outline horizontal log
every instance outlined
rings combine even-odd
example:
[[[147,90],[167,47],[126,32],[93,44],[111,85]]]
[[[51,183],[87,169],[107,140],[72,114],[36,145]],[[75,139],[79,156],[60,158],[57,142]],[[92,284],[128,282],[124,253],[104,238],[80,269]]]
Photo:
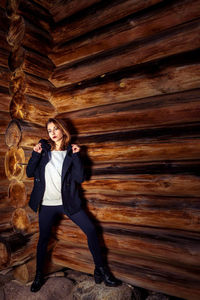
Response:
[[[12,229],[12,215],[14,211],[14,208],[7,206],[6,206],[1,205],[0,212],[1,219],[0,222],[0,231],[2,236],[2,232],[5,232],[11,229]],[[9,201],[5,201],[6,203],[6,205],[9,205]],[[0,256],[1,258],[1,253]],[[1,266],[1,262],[0,264]]]
[[[94,218],[101,222],[111,222],[119,224],[122,223],[140,226],[147,226],[159,228],[177,229],[184,230],[189,230],[199,232],[200,228],[198,224],[199,220],[199,208],[189,208],[185,211],[181,206],[176,205],[176,207],[167,205],[164,208],[164,204],[160,203],[159,198],[156,203],[156,199],[151,199],[152,203],[151,201],[148,208],[148,203],[143,205],[138,205],[133,202],[131,206],[122,205],[117,202],[117,208],[115,205],[111,205],[104,203],[96,203],[88,202],[88,209],[92,214]],[[98,191],[96,197],[98,198]]]
[[[85,13],[71,20],[71,23],[66,18],[66,22],[62,22],[56,26],[52,33],[53,38],[55,44],[62,43],[84,34],[88,32],[116,21],[125,17],[133,13],[140,11],[157,3],[161,2],[160,0],[138,1],[125,0],[127,1],[112,3],[106,3],[104,6],[100,3],[99,7],[97,3],[97,5],[88,9],[87,13]]]
[[[183,1],[174,1],[170,3],[165,3],[160,7],[156,8],[156,6],[153,11],[146,11],[138,16],[134,15],[122,20],[116,24],[112,25],[90,35],[71,42],[59,45],[54,47],[53,52],[49,54],[49,56],[57,67],[66,64],[82,60],[94,55],[101,54],[107,51],[121,47],[124,45],[152,36],[159,33],[164,30],[199,17],[200,5],[200,1],[195,1],[185,0]],[[57,9],[59,8],[59,12],[63,13],[58,5]],[[68,7],[66,4],[64,8]]]
[[[23,283],[27,283],[34,280],[35,275],[36,271],[36,259],[34,258],[23,264],[22,265],[15,267],[15,268],[13,272],[14,278],[19,281]],[[56,272],[62,269],[62,267],[58,265],[53,264],[53,263],[48,256],[51,256],[47,254],[47,256],[49,259],[50,260],[46,261],[44,269],[44,275],[46,275],[50,273]]]
[[[26,187],[24,183],[22,181],[12,180],[10,183],[8,191],[10,200],[10,205],[15,208],[20,208],[24,207],[27,203],[27,200]]]
[[[10,200],[8,198],[8,189],[10,182],[6,177],[5,179],[1,179],[0,182],[0,208],[2,207],[6,207],[10,205],[11,204],[8,204]]]
[[[125,68],[134,66],[173,55],[193,50],[198,49],[200,45],[199,36],[200,24],[199,20],[195,21],[186,24],[178,26],[174,29],[164,32],[163,34],[148,40],[146,42],[142,42],[137,45],[126,47],[120,50],[119,53],[96,59],[95,58],[88,63],[84,62],[74,66],[69,67],[67,66],[62,66],[55,69],[50,79],[53,84],[57,87],[65,86],[101,76],[105,76],[105,74],[118,71]]]
[[[81,134],[96,133],[109,132],[134,129],[138,129],[153,128],[161,126],[173,125],[178,124],[185,124],[193,122],[200,122],[200,101],[195,101],[193,102],[175,104],[170,106],[164,107],[153,107],[141,109],[137,109],[129,110],[128,112],[124,111],[116,113],[116,112],[106,114],[102,115],[98,115],[93,117],[88,117],[78,118],[73,121],[73,124],[78,132]]]
[[[24,151],[22,148],[18,148],[12,147],[7,152],[5,156],[5,171],[6,175],[9,180],[14,180],[14,179],[18,180],[22,180],[24,176],[25,170],[23,163],[25,162],[25,156]]]
[[[0,66],[3,67],[7,68],[8,66],[8,60],[10,52],[8,50],[2,49],[0,47]]]
[[[14,95],[11,102],[10,107],[10,113],[13,119],[22,119],[27,122],[35,123],[40,125],[43,126],[45,125],[47,120],[54,115],[55,111],[54,108],[50,102],[35,97],[31,97],[26,95],[24,95],[19,92]]]
[[[7,69],[9,68],[0,67],[0,85],[1,87],[5,87],[8,88],[9,86],[10,79],[11,77],[11,72]]]
[[[44,29],[48,31],[50,31],[51,19],[51,17],[49,13],[46,8],[47,7],[42,7],[41,2],[40,0],[38,4],[37,5],[36,1],[32,1],[22,0],[18,1],[14,0],[8,0],[6,4],[6,13],[9,18],[14,19],[18,17],[20,15],[24,17],[37,26]]]
[[[200,132],[200,128],[199,123],[188,123],[187,126],[184,124],[174,125],[165,127],[153,128],[145,129],[131,130],[117,132],[108,132],[102,133],[77,135],[73,129],[72,140],[73,142],[81,145],[81,150],[82,154],[87,155],[87,149],[86,145],[88,145],[91,143],[112,143],[116,142],[126,143],[130,143],[134,140],[135,145],[140,144],[151,143],[155,143],[163,141],[167,141],[170,143],[176,141],[178,139],[199,138]],[[91,165],[91,162],[88,164]]]
[[[16,233],[2,238],[0,244],[1,269],[5,269],[11,267],[20,265],[24,263],[35,256],[36,249],[38,238],[38,233],[37,233],[33,235],[23,235],[19,233]]]
[[[72,15],[77,13],[90,6],[100,2],[102,0],[82,0],[81,2],[77,0],[73,1],[67,1],[63,2],[62,0],[56,0],[54,5],[51,6],[49,10],[53,18],[56,23],[61,21],[62,20],[71,16]]]
[[[150,289],[154,289],[169,294],[183,297],[192,295],[191,299],[197,299],[200,294],[198,275],[186,269],[181,268],[181,266],[173,266],[153,261],[136,258],[134,259],[127,256],[117,254],[109,253],[108,256],[109,265],[114,274],[125,281],[137,286],[139,286]],[[94,265],[93,267],[91,255],[88,250],[81,247],[74,247],[70,244],[64,243],[59,241],[53,251],[53,262],[60,265],[84,272],[93,273]],[[121,267],[119,272],[118,273],[119,267]]]
[[[10,96],[8,88],[4,87],[0,87],[0,110],[3,112],[9,112],[9,109],[11,100],[11,96]]]
[[[50,97],[53,89],[53,85],[47,80],[42,79],[38,77],[30,75],[22,71],[18,70],[17,71],[12,73],[10,84],[9,88],[12,95],[18,92],[20,92],[24,94],[42,99],[50,100],[49,99]]]
[[[0,31],[1,46],[1,49],[3,49],[7,51],[11,51],[11,46],[8,44],[7,39],[7,32],[5,32],[1,30]]]
[[[120,163],[130,162],[128,163],[165,161],[167,162],[175,160],[198,160],[200,156],[200,140],[196,139],[180,139],[177,141],[163,141],[155,143],[147,143],[135,144],[134,141],[129,141],[126,145],[124,142],[104,143],[99,143],[97,144],[93,143],[87,145],[87,154],[91,160],[97,163],[115,163],[122,162]]]
[[[129,174],[164,174],[188,174],[192,175],[199,176],[200,160],[182,160],[184,161],[177,160],[155,161],[149,162],[143,161],[145,162],[118,162],[114,161],[103,163],[97,163],[93,161],[91,162],[90,158],[84,157],[83,161],[85,166],[85,178],[88,179],[92,176],[103,176],[106,174],[111,176],[114,174],[120,174],[125,175],[126,173],[128,177]]]
[[[23,17],[19,16],[19,18],[11,19],[10,24],[9,30],[7,36],[7,40],[10,46],[14,47],[15,49],[21,46],[31,49],[44,55],[45,55],[50,51],[51,47],[51,39],[49,34],[45,31],[37,27],[30,23],[25,19]]]
[[[3,180],[7,179],[6,178],[6,175],[4,165],[4,157],[1,156],[0,159],[0,168],[1,166],[0,173],[0,181]]]
[[[0,126],[1,134],[4,134],[9,123],[11,119],[10,114],[9,112],[1,111],[0,112],[0,121],[1,119]]]
[[[47,57],[26,49],[26,50],[21,47],[19,47],[19,48],[12,52],[9,57],[8,62],[9,69],[13,72],[17,69],[19,69],[32,75],[43,78],[44,79],[48,79],[50,76],[53,70],[53,63]]]
[[[186,175],[170,175],[172,174],[164,175],[150,175],[146,174],[142,175],[127,175],[129,176],[118,174],[120,175],[103,175],[103,179],[99,176],[93,176],[90,181],[87,181],[82,184],[84,190],[97,193],[108,193],[112,195],[123,195],[127,194],[132,195],[151,195],[162,196],[199,197],[200,193],[199,182],[198,176]]]
[[[5,135],[6,134],[2,133],[0,135],[0,156],[4,156],[6,151],[7,151],[7,146],[5,140]]]
[[[5,9],[4,8],[0,8],[0,26],[1,30],[7,32],[9,28],[9,20],[6,15]]]
[[[54,91],[50,101],[55,108],[57,109],[58,113],[69,112],[93,107],[97,106],[117,103],[132,100],[143,99],[143,98],[175,93],[198,88],[200,83],[199,68],[199,64],[195,63],[183,64],[172,66],[169,60],[168,64],[160,64],[159,69],[151,75],[147,73],[137,73],[131,76],[122,78],[124,79],[107,82],[97,85],[95,85],[80,89],[76,89],[71,91],[66,88],[58,89]]]
[[[42,135],[43,137],[47,137],[47,133],[45,128],[32,123],[26,122],[22,120],[17,119],[13,119],[9,124],[5,134],[5,142],[8,147],[12,147],[12,146],[16,147],[20,145],[22,147],[28,147],[33,148],[38,142]]]
[[[90,117],[101,117],[105,115],[114,113],[117,115],[121,112],[128,112],[131,110],[137,111],[138,110],[150,109],[158,108],[167,107],[178,104],[189,103],[195,101],[199,101],[200,97],[199,98],[200,89],[196,88],[198,89],[186,90],[179,92],[155,96],[139,99],[130,100],[128,101],[118,102],[106,105],[101,105],[88,108],[80,110],[65,112],[57,114],[57,118],[72,119],[76,120],[77,119],[83,119],[84,117],[88,119],[88,121]],[[62,88],[55,91],[55,95],[58,95],[60,89],[60,96],[65,91]]]
[[[181,232],[179,237],[179,231],[173,232],[173,236],[171,236],[171,230],[156,230],[144,227],[135,229],[135,226],[125,229],[121,228],[120,224],[114,228],[108,224],[101,223],[103,234],[99,234],[99,239],[101,242],[101,246],[107,248],[112,253],[118,253],[134,257],[138,257],[157,261],[176,266],[177,265],[181,265],[185,268],[194,269],[199,269],[200,266],[199,261],[199,253],[197,245],[200,239],[200,235],[188,232],[186,233]],[[64,241],[77,247],[87,247],[87,239],[84,233],[70,220],[63,219],[55,229],[56,236],[61,242]]]

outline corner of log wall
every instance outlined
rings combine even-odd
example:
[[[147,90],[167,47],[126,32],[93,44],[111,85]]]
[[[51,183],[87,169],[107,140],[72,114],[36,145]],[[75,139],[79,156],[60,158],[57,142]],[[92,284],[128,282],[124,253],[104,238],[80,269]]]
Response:
[[[52,92],[53,86],[48,80],[54,66],[47,56],[47,52],[51,49],[51,37],[48,31],[50,27],[47,25],[49,21],[49,15],[41,8],[35,4],[22,1],[8,0],[4,12],[5,17],[8,22],[8,26],[5,35],[5,44],[7,48],[6,64],[9,75],[3,70],[2,75],[7,74],[6,80],[0,76],[0,83],[6,86],[9,97],[9,101],[6,107],[7,111],[11,118],[7,117],[8,121],[4,126],[5,130],[4,141],[5,148],[4,155],[4,166],[6,181],[6,185],[1,191],[0,213],[1,217],[0,226],[0,269],[14,268],[14,276],[24,282],[32,279],[33,274],[29,274],[35,269],[35,263],[36,249],[38,238],[38,216],[29,208],[28,203],[33,184],[33,181],[26,177],[25,169],[33,147],[41,137],[46,135],[46,131],[44,127],[45,123],[49,117],[55,115],[55,109],[49,101]],[[47,20],[39,22],[35,24],[32,15],[28,16],[27,10],[42,16]],[[52,262],[47,264],[47,270],[56,270],[61,267],[55,266]],[[49,247],[50,250],[55,244],[55,240],[52,240]]]
[[[7,1],[7,15],[10,21],[10,25],[4,49],[0,49],[1,69],[4,75],[0,80],[4,97],[8,91],[11,98],[10,105],[2,103],[2,110],[10,114],[12,119],[9,124],[5,121],[7,153],[4,152],[7,178],[9,182],[9,204],[1,204],[2,223],[0,227],[4,233],[0,248],[3,267],[20,265],[15,270],[16,275],[24,282],[31,280],[31,274],[35,265],[35,250],[38,234],[37,219],[27,206],[33,182],[24,176],[24,170],[34,144],[38,141],[39,135],[46,135],[44,125],[48,117],[54,115],[71,121],[73,139],[80,145],[88,179],[83,183],[81,192],[86,202],[86,209],[96,223],[103,251],[109,249],[108,262],[115,275],[128,283],[183,298],[197,300],[200,296],[198,270],[199,272],[200,210],[199,202],[200,130],[200,108],[199,35],[200,1],[183,0],[167,1],[154,0],[150,1],[117,1],[100,3],[94,0],[73,6],[71,1],[55,1],[53,5],[43,0],[42,5],[48,8],[54,23],[53,30],[49,25],[49,15],[41,7],[37,9],[36,23],[33,17],[34,3],[28,8],[25,0],[18,1],[11,0]],[[58,241],[52,251],[52,263],[91,273],[93,272],[92,261],[85,236],[72,222],[65,217],[58,227],[54,227],[54,233]],[[16,243],[20,243],[22,249],[21,254],[5,250]],[[9,234],[5,235],[5,230],[10,230]],[[34,42],[37,35],[39,43]],[[8,60],[7,70],[5,66]]]

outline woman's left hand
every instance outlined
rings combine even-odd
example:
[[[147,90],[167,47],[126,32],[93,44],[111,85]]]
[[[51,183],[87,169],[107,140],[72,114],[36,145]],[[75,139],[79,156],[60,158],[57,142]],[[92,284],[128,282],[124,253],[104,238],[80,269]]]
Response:
[[[72,152],[75,153],[79,152],[80,151],[80,147],[78,145],[74,144],[72,144]]]

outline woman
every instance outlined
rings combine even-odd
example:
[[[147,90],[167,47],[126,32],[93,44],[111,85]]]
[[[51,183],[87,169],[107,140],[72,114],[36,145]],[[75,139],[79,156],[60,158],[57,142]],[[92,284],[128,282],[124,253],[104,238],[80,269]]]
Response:
[[[40,234],[37,249],[37,256],[36,275],[31,287],[31,292],[36,292],[40,289],[44,282],[43,277],[43,263],[45,259],[46,250],[52,226],[58,215],[65,214],[76,224],[80,227],[87,236],[88,244],[90,250],[95,264],[94,276],[96,284],[104,281],[107,286],[117,286],[122,283],[112,275],[104,264],[95,228],[93,224],[81,207],[81,201],[78,193],[77,184],[84,182],[84,172],[80,157],[80,147],[74,144],[70,144],[70,134],[63,122],[61,120],[50,118],[47,123],[46,128],[49,136],[49,140],[41,139],[33,149],[32,155],[28,163],[26,171],[28,177],[34,177],[34,184],[29,203],[29,205],[36,213],[39,209],[39,226]]]

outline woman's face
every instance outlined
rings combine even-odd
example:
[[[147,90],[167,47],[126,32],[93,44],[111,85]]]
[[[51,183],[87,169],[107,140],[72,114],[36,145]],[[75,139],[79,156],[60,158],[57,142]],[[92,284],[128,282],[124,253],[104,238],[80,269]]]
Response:
[[[54,141],[56,143],[62,140],[63,136],[63,132],[62,131],[57,125],[52,122],[48,124],[47,129],[49,136],[53,142]]]

